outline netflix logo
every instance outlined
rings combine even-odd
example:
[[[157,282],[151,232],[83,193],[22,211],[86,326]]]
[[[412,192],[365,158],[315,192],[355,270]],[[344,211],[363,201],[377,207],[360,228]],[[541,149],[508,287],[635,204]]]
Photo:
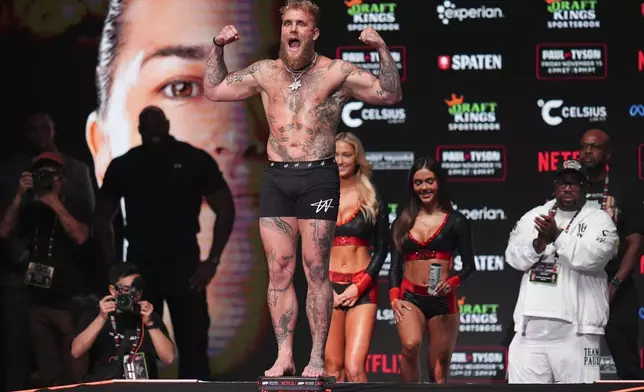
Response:
[[[400,374],[400,363],[402,356],[401,354],[369,354],[367,358],[366,365],[366,373],[392,374]]]
[[[559,151],[546,151],[538,152],[538,172],[552,172],[556,171],[558,164],[566,160],[573,159],[579,159],[579,151],[561,150]]]

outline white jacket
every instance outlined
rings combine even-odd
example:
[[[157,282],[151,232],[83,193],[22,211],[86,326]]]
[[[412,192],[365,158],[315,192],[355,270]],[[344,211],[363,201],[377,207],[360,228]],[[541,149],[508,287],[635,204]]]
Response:
[[[522,278],[520,291],[514,313],[515,331],[522,331],[525,316],[552,318],[568,321],[574,324],[576,333],[603,335],[609,312],[607,278],[604,267],[617,254],[618,236],[615,224],[606,212],[586,204],[575,218],[568,232],[562,231],[554,243],[547,246],[543,254],[537,254],[533,246],[533,240],[539,236],[533,220],[539,215],[546,215],[556,201],[552,200],[541,206],[534,208],[522,217],[511,232],[505,256],[508,264],[515,269],[525,272]],[[559,274],[556,285],[549,285],[529,282],[529,269],[543,257],[543,261],[552,263],[556,252],[558,256]],[[558,227],[565,229],[575,213],[558,210],[555,217]]]

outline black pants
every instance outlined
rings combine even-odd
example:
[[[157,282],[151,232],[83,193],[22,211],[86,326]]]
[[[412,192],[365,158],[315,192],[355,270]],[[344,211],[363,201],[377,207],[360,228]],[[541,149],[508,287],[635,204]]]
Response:
[[[27,388],[30,371],[29,319],[29,306],[26,288],[17,286],[12,283],[3,286],[0,290],[0,302],[2,306],[2,312],[0,333],[1,345],[3,349],[2,355],[3,369],[3,381],[2,390],[22,390]]]
[[[29,312],[29,329],[32,347],[36,360],[41,383],[40,387],[56,386],[80,382],[86,374],[88,365],[88,355],[76,359],[71,356],[71,344],[75,334],[74,322],[71,311],[31,304]]]
[[[200,293],[189,288],[189,280],[199,263],[199,247],[195,244],[176,252],[174,256],[162,256],[145,263],[140,263],[141,258],[136,259],[132,246],[128,251],[128,259],[137,260],[142,272],[144,284],[144,296],[154,307],[155,312],[163,317],[163,300],[167,302],[171,317],[173,330],[178,352],[178,379],[196,379],[206,381],[211,380],[208,353],[210,319],[205,291]]]
[[[632,278],[625,281],[617,292],[616,296],[610,307],[610,314],[608,323],[605,329],[605,339],[615,363],[618,377],[624,380],[640,380],[644,379],[644,369],[640,369],[640,360],[638,350],[638,320],[639,302]]]
[[[208,332],[210,323],[205,292],[199,293],[188,291],[183,295],[158,296],[150,297],[146,294],[158,314],[163,315],[163,299],[167,302],[171,317],[179,358],[178,379],[195,379],[207,381],[211,379],[208,354]]]

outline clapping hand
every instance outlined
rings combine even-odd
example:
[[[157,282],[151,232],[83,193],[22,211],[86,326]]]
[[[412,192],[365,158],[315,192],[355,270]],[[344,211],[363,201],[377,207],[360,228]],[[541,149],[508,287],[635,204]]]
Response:
[[[539,240],[543,241],[547,244],[555,241],[561,231],[558,227],[554,218],[554,214],[551,212],[546,215],[537,216],[535,219],[535,227],[538,232]]]

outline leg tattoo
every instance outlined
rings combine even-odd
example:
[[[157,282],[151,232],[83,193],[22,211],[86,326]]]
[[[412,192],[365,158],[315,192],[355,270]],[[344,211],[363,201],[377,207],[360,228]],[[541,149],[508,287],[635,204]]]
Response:
[[[296,294],[292,282],[294,270],[296,239],[296,232],[290,224],[280,218],[260,218],[260,224],[263,240],[267,249],[267,257],[269,272],[269,281],[267,295],[267,299],[274,331],[278,347],[278,358],[274,365],[264,373],[269,377],[280,377],[286,375],[293,375],[295,371],[292,355],[293,336],[298,314]]]
[[[316,376],[323,375],[325,348],[331,321],[333,293],[329,278],[329,260],[331,243],[333,236],[334,226],[332,222],[320,221],[311,222],[312,236],[315,242],[314,249],[303,253],[303,261],[308,273],[308,287],[306,305],[306,310],[312,337],[311,361],[303,373],[304,376]]]

